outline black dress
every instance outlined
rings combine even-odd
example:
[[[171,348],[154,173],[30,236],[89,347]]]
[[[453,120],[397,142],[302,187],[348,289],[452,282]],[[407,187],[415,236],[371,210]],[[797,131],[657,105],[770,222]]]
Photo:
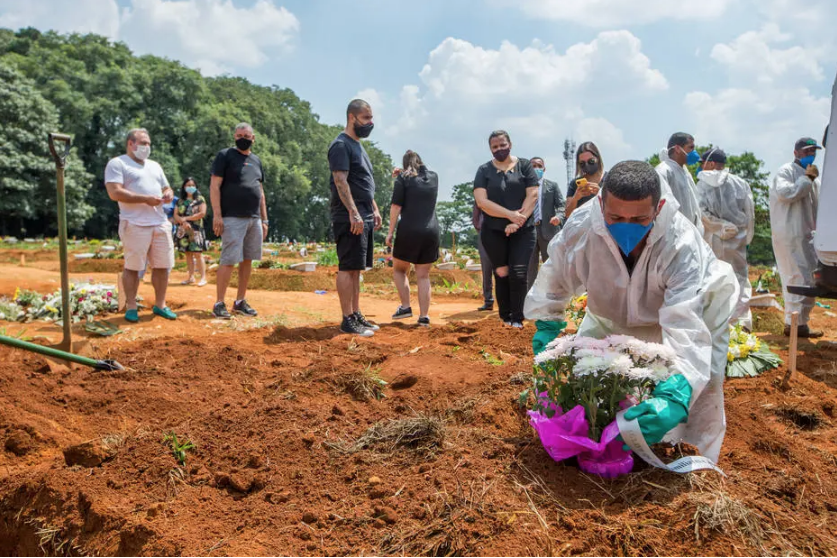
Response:
[[[435,212],[438,190],[438,175],[422,166],[417,175],[408,177],[403,174],[396,179],[392,197],[392,204],[402,207],[400,219],[397,227],[393,250],[393,257],[413,264],[431,264],[439,259],[440,231]]]

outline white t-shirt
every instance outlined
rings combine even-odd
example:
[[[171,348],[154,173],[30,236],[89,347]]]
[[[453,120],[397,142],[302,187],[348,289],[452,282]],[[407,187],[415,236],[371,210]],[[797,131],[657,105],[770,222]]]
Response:
[[[105,183],[119,183],[128,191],[136,194],[161,196],[164,188],[170,186],[160,165],[152,160],[146,160],[144,164],[139,164],[126,154],[110,159],[105,170]],[[120,210],[120,219],[139,226],[155,226],[168,221],[162,205],[153,207],[143,203],[128,203],[118,202]]]

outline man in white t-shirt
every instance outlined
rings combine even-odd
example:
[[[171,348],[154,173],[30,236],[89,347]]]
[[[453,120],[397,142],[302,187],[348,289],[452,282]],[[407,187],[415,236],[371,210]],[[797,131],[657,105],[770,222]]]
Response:
[[[170,320],[176,319],[176,314],[166,306],[166,295],[169,273],[174,264],[174,250],[171,228],[162,205],[173,199],[174,194],[160,165],[148,158],[151,150],[150,136],[145,129],[132,129],[127,135],[126,154],[110,159],[105,170],[105,182],[109,198],[118,202],[120,211],[119,235],[123,245],[125,261],[123,275],[123,281],[126,298],[126,320],[135,323],[139,321],[136,299],[139,283],[139,273],[148,263],[152,269],[152,284],[155,290],[154,314]]]

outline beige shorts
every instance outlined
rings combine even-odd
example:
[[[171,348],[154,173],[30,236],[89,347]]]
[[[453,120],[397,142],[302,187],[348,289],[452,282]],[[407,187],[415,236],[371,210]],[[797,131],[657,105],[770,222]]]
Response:
[[[144,271],[147,265],[154,269],[170,269],[174,267],[174,248],[172,236],[171,225],[168,221],[157,226],[142,226],[133,224],[121,219],[119,226],[119,236],[123,246],[125,265],[125,269],[133,271]]]

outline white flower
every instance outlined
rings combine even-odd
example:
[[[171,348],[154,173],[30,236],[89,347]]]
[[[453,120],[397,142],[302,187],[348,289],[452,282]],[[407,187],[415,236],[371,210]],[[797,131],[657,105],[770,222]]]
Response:
[[[632,368],[634,364],[630,356],[623,354],[618,354],[612,360],[610,368],[612,372],[625,376],[631,376],[631,371],[636,369]]]
[[[741,353],[740,348],[736,345],[737,346],[733,346],[729,347],[729,351],[732,355],[735,358],[739,358],[741,357]]]
[[[605,370],[608,368],[608,362],[604,357],[586,356],[578,360],[573,368],[573,374],[576,376],[583,376]]]

